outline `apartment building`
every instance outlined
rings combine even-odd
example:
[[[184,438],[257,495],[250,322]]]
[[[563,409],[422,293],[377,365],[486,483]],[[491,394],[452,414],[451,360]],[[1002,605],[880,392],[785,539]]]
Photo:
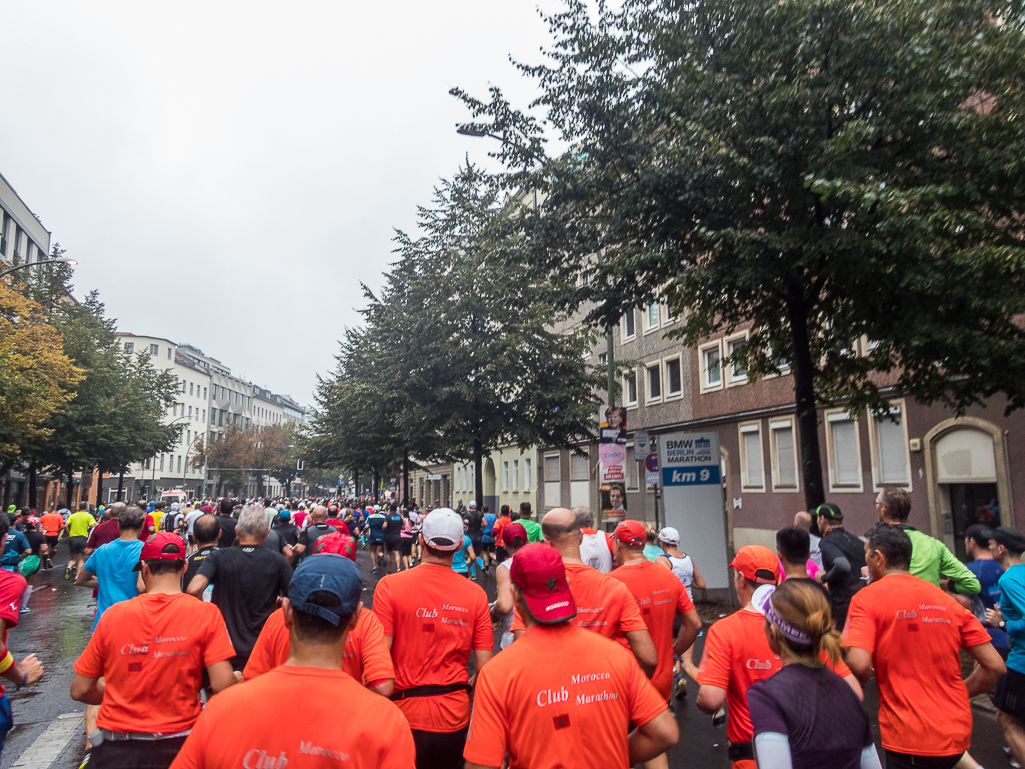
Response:
[[[5,178],[0,174],[0,260],[5,268],[17,264],[34,262],[46,259],[50,252],[51,233],[47,230]]]

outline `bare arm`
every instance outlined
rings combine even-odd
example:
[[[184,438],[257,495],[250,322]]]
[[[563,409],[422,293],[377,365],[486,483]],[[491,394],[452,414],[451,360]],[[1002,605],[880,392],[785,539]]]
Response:
[[[631,765],[643,763],[664,753],[678,742],[679,732],[677,723],[671,712],[667,709],[653,719],[631,732],[629,736],[629,757]]]
[[[474,649],[473,652],[474,655],[475,669],[474,675],[469,679],[469,684],[472,688],[475,684],[475,681],[481,669],[493,656],[493,651],[489,649],[482,650],[480,649]]]
[[[726,696],[726,689],[720,687],[708,685],[700,685],[696,703],[698,708],[703,712],[707,714],[715,714],[723,706]]]
[[[646,676],[650,679],[658,666],[658,654],[649,632],[644,629],[624,633],[637,660]]]
[[[694,564],[693,569],[692,588],[700,589],[702,590],[706,589],[706,584],[696,564]]]
[[[393,692],[395,687],[394,683],[394,679],[388,679],[368,688],[373,691],[385,697],[390,697]]]
[[[513,595],[509,569],[499,567],[496,571],[497,586],[495,607],[499,614],[506,615],[513,610]]]
[[[88,705],[101,705],[103,699],[104,687],[100,682],[98,678],[88,678],[80,674],[76,673],[71,685],[70,692],[71,698],[76,701],[82,702]]]
[[[853,673],[842,678],[846,681],[858,697],[863,703],[864,698],[863,689],[856,676]]]
[[[83,566],[76,575],[75,584],[77,586],[89,588],[98,588],[98,581],[94,573],[90,571]]]
[[[215,694],[220,692],[237,682],[230,660],[225,660],[213,664],[206,668],[209,677],[211,689]]]
[[[189,595],[200,598],[210,583],[207,577],[197,574],[190,582],[186,591]]]
[[[679,632],[673,646],[674,654],[681,655],[692,646],[701,628],[702,624],[695,608],[682,615],[683,621]]]
[[[965,682],[969,698],[988,691],[995,685],[999,677],[1006,672],[1006,665],[991,643],[987,643],[966,648],[967,652],[977,661],[978,665]]]
[[[846,663],[862,686],[871,678],[873,670],[872,665],[872,655],[866,650],[856,647],[849,647],[846,659]]]

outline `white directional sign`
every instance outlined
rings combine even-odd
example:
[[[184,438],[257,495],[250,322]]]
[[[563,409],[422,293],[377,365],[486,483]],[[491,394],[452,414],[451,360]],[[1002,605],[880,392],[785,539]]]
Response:
[[[729,588],[725,521],[720,472],[720,454],[718,434],[714,432],[700,433],[676,433],[658,436],[658,455],[664,498],[666,524],[678,528],[680,535],[680,550],[693,555],[709,588]]]

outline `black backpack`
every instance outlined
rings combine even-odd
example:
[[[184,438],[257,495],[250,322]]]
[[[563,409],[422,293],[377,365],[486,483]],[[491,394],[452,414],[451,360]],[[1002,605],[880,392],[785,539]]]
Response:
[[[174,533],[177,529],[177,526],[175,522],[180,513],[172,511],[166,511],[161,521],[162,526],[161,527],[162,531]]]

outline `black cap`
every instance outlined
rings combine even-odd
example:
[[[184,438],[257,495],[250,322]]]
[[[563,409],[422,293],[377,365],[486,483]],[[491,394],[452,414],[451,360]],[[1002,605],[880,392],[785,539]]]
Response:
[[[824,503],[815,508],[814,515],[818,516],[822,516],[830,520],[843,519],[843,515],[839,507],[832,503]]]
[[[1000,545],[1002,545],[1010,551],[1017,554],[1025,553],[1025,535],[1010,527],[998,527],[998,528],[981,532],[981,535],[995,541]]]

